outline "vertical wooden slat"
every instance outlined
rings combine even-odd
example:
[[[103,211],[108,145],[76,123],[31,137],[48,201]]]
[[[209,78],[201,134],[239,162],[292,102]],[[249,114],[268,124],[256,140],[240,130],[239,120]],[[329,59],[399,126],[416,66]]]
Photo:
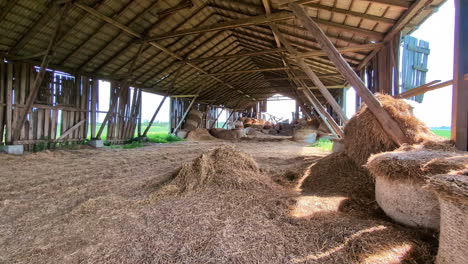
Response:
[[[6,89],[5,90],[6,72],[6,67],[5,62],[1,61],[0,62],[0,143],[4,142],[4,132],[5,126],[4,119],[4,115],[6,107],[5,95]]]
[[[7,63],[7,68],[6,89],[6,141],[7,143],[11,143],[12,139],[12,108],[12,100],[13,78],[13,64],[11,63]]]
[[[466,15],[468,11],[468,5],[467,1],[459,0],[455,0],[455,40],[454,63],[454,76],[452,112],[452,138],[455,142],[457,148],[464,151],[468,151],[468,51],[466,47],[468,46],[468,24]]]

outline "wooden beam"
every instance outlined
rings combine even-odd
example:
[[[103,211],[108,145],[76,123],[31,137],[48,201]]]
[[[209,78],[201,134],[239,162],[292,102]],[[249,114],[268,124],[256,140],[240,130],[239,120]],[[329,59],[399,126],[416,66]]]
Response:
[[[9,0],[5,6],[6,7],[3,7],[0,13],[0,21],[4,21],[3,20],[6,16],[16,4],[19,1],[17,0]]]
[[[455,0],[455,40],[454,63],[454,80],[452,101],[452,138],[455,142],[457,148],[464,151],[468,151],[468,82],[467,78],[468,72],[468,52],[466,48],[468,45],[468,20],[466,15],[468,12],[468,2],[464,0]]]
[[[145,41],[154,41],[186,35],[203,33],[213,31],[230,29],[238,27],[242,27],[269,23],[277,21],[287,20],[293,18],[290,12],[283,11],[285,12],[280,12],[270,15],[262,15],[258,16],[218,23],[211,25],[194,28],[172,32],[170,32],[147,38]]]
[[[189,59],[184,62],[203,62],[213,60],[221,60],[235,58],[244,57],[248,57],[261,56],[267,54],[274,54],[286,51],[286,49],[282,48],[278,48],[274,49],[260,51],[246,52],[245,52],[229,55],[217,56],[200,58],[190,59]]]
[[[20,50],[24,48],[25,45],[38,34],[46,24],[53,19],[55,15],[60,14],[59,10],[59,6],[55,4],[49,4],[49,6],[42,16],[36,21],[34,21],[33,25],[26,33],[22,34],[21,38],[15,43],[9,51],[9,54],[17,54]]]
[[[411,3],[411,2],[403,0],[358,0],[362,2],[367,2],[371,4],[374,3],[382,4],[384,5],[406,9],[410,7]]]
[[[337,48],[337,50],[341,53],[351,52],[360,51],[372,50],[376,48],[384,47],[384,43],[369,43],[371,44],[367,44],[352,46]],[[308,58],[313,57],[326,56],[326,52],[319,50],[315,51],[307,52],[300,53],[293,57],[298,58]]]
[[[399,34],[404,27],[421,11],[424,7],[432,2],[432,0],[416,0],[410,7],[409,9],[405,11],[399,19],[396,24],[394,24],[392,28],[385,36],[382,42],[387,42],[392,40],[396,34]],[[358,71],[362,70],[369,62],[382,48],[376,48],[365,58],[357,68],[357,72]],[[386,2],[388,1],[383,1]],[[408,3],[409,6],[409,2]]]
[[[326,98],[327,102],[333,107],[333,109],[338,115],[344,124],[349,120],[341,107],[334,98],[312,69],[306,64],[303,58],[297,58],[296,61],[300,67],[317,87],[320,91],[322,95]],[[283,45],[286,47],[291,54],[296,55],[297,51],[289,44],[288,40],[286,40],[282,34],[276,26],[277,25],[270,25],[273,31],[278,37]]]
[[[349,16],[360,18],[377,22],[392,25],[397,21],[392,19],[391,19],[380,16],[371,15],[364,13],[343,9],[330,6],[327,6],[315,3],[307,3],[303,5],[309,8],[319,9],[322,10],[326,10],[333,13],[338,13],[343,14]]]
[[[418,87],[412,89],[400,94],[395,96],[395,98],[407,99],[427,92],[430,91],[438,89],[452,85],[454,83],[453,80],[452,80],[441,83],[437,83],[441,81],[434,81]]]
[[[264,72],[278,71],[282,71],[289,70],[285,67],[278,67],[274,68],[268,68],[260,69],[244,70],[225,72],[211,73],[207,74],[203,74],[200,76],[217,76],[224,75],[241,74],[245,73]]]
[[[36,99],[43,79],[45,75],[46,69],[50,60],[50,54],[56,41],[62,25],[62,21],[69,6],[64,6],[66,7],[62,7],[61,12],[54,31],[49,39],[48,47],[46,49],[46,54],[43,58],[40,68],[39,72],[36,76],[33,83],[31,85],[28,97],[25,103],[25,108],[18,114],[18,118],[16,121],[12,135],[12,141],[15,141],[19,139],[21,133],[21,129],[26,121],[28,113],[30,112],[33,104]]]
[[[188,114],[192,107],[194,103],[197,98],[198,97],[194,97],[186,110],[181,118],[179,122],[172,132],[172,134],[176,134],[178,130],[181,126]]]
[[[303,8],[296,4],[292,3],[289,6],[293,11],[302,23],[313,35],[321,46],[322,50],[326,52],[329,58],[333,61],[337,68],[356,91],[359,96],[363,99],[369,109],[375,116],[383,128],[397,145],[401,145],[405,143],[410,143],[400,127],[390,115],[382,106],[375,96],[370,91],[356,73],[349,65],[320,28],[307,14]]]
[[[140,39],[145,42],[146,40],[143,39],[143,35],[120,23],[98,12],[92,8],[88,6],[83,5],[76,3],[74,4],[96,17],[97,17],[122,30],[130,35]],[[171,57],[177,60],[184,61],[183,57],[171,51],[160,44],[152,41],[148,40],[148,43],[152,46],[158,49],[167,54]],[[185,64],[189,66],[204,74],[209,74],[200,67],[192,63],[188,62]],[[234,87],[228,84],[222,80],[214,76],[208,76],[220,83],[230,88],[235,89]],[[254,100],[256,98],[251,98]]]
[[[82,120],[80,121],[70,128],[63,133],[61,135],[58,139],[59,140],[63,139],[73,132],[85,123],[86,120]]]

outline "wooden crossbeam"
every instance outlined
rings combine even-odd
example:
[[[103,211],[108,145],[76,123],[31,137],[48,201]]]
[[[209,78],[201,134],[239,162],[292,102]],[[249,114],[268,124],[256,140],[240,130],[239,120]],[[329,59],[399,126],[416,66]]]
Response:
[[[43,58],[41,63],[39,72],[36,76],[30,88],[29,94],[26,100],[24,109],[18,113],[18,117],[16,121],[12,135],[12,141],[15,141],[19,139],[21,134],[21,130],[27,118],[28,113],[30,112],[39,92],[42,81],[45,75],[46,69],[48,65],[51,58],[50,57],[51,52],[53,49],[62,25],[62,20],[64,17],[67,10],[68,12],[68,6],[64,6],[61,10],[59,20],[58,18],[57,24],[54,31],[49,39],[48,45],[46,49],[46,54]]]
[[[345,123],[349,120],[341,107],[336,101],[329,91],[321,81],[317,75],[305,62],[303,58],[297,58],[296,61],[300,67],[317,87],[330,105],[332,105],[333,109],[338,115],[343,122]],[[270,25],[275,35],[277,35],[281,42],[291,54],[296,55],[297,51],[293,48],[276,26],[277,25]]]
[[[285,67],[278,67],[274,68],[268,68],[260,69],[244,70],[225,72],[212,73],[206,74],[201,75],[203,76],[217,76],[224,75],[241,74],[246,73],[263,72],[282,71],[284,71],[288,69]]]
[[[392,40],[395,35],[400,33],[403,28],[426,6],[433,0],[416,0],[410,7],[408,2],[406,2],[409,8],[403,14],[399,19],[393,26],[391,30],[386,34],[382,42],[388,42]],[[359,71],[365,67],[373,57],[375,57],[382,48],[376,48],[365,58],[357,68],[357,71]],[[371,2],[379,2],[375,0]],[[382,2],[387,2],[386,0]]]
[[[120,23],[111,18],[104,15],[90,7],[85,5],[80,4],[76,3],[73,4],[96,17],[101,19],[114,26],[118,28],[132,36],[136,37],[144,42],[148,42],[152,46],[158,49],[167,54],[173,58],[180,61],[184,61],[183,57],[173,52],[159,44],[153,41],[149,40],[145,40],[143,35]],[[189,66],[204,74],[209,74],[200,67],[192,63],[188,62],[185,64]],[[235,89],[233,86],[228,84],[215,76],[208,76],[220,83],[230,88]],[[250,99],[255,100],[255,97]]]
[[[6,6],[3,7],[0,13],[0,21],[2,21],[5,17],[16,4],[19,1],[17,0],[9,0],[6,5]]]
[[[358,0],[362,2],[375,3],[386,5],[388,6],[401,8],[406,9],[410,7],[411,3],[411,2],[403,0]]]
[[[67,130],[63,133],[61,135],[58,139],[59,140],[63,139],[80,127],[84,124],[86,120],[82,120],[80,121],[76,124]]]
[[[339,72],[341,72],[351,86],[355,89],[357,93],[363,100],[382,126],[384,130],[392,139],[397,145],[401,145],[405,143],[409,143],[409,141],[398,124],[396,122],[382,106],[375,96],[370,91],[356,73],[349,65],[334,46],[317,24],[310,18],[302,7],[293,3],[288,5],[293,11],[304,26],[308,30],[312,33],[323,50],[334,63]]]
[[[277,49],[264,50],[262,51],[244,52],[231,55],[216,56],[210,57],[198,58],[186,60],[186,62],[203,62],[213,60],[221,60],[234,58],[247,57],[261,56],[267,54],[274,54],[286,51],[286,49],[282,48],[275,48]]]
[[[205,26],[173,32],[169,32],[144,39],[146,41],[155,41],[170,38],[194,34],[198,34],[213,31],[230,29],[255,25],[265,24],[292,19],[294,18],[294,14],[288,11],[282,11],[268,15],[263,15],[233,20],[212,25]],[[365,36],[373,40],[379,41],[384,37],[383,33],[341,24],[317,18],[313,18],[316,22],[325,26],[341,29]]]
[[[242,27],[261,24],[264,24],[277,21],[287,20],[293,18],[292,14],[289,12],[279,12],[268,16],[264,15],[242,19],[235,20],[219,23],[212,25],[205,26],[189,29],[172,32],[165,33],[160,35],[147,38],[146,41],[154,41],[186,35],[203,33],[213,31],[230,29],[238,27]]]
[[[365,44],[352,46],[337,48],[337,49],[340,53],[351,52],[359,51],[374,50],[372,49],[383,47],[384,43],[371,43],[369,44]],[[326,52],[319,50],[315,51],[307,52],[300,53],[293,57],[298,58],[308,58],[313,57],[326,56]]]
[[[305,3],[303,5],[309,8],[319,9],[342,14],[349,16],[360,18],[386,24],[392,25],[397,21],[395,20],[379,16],[372,15],[364,13],[338,8],[330,6],[327,6],[315,3]]]

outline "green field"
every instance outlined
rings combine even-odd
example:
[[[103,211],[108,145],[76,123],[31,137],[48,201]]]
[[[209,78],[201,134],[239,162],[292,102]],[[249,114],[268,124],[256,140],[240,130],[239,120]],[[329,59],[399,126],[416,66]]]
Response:
[[[330,151],[332,150],[333,142],[328,139],[319,139],[318,141],[311,145],[309,146],[317,148],[322,151]],[[434,134],[450,139],[451,133],[452,132],[448,129],[431,129]]]
[[[449,129],[431,129],[433,133],[434,133],[440,136],[444,137],[448,139],[450,139],[451,135],[451,130]]]

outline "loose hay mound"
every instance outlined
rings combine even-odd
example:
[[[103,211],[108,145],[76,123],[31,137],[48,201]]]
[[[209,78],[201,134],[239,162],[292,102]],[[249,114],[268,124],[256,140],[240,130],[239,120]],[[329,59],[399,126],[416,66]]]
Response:
[[[334,153],[322,159],[310,168],[310,172],[303,181],[302,186],[304,193],[313,193],[316,195],[344,197],[346,201],[340,206],[340,211],[352,212],[352,213],[372,215],[376,214],[380,214],[377,207],[373,205],[374,197],[374,184],[372,178],[366,170],[356,165],[352,159],[342,152]]]
[[[439,175],[429,178],[427,187],[436,193],[440,201],[441,215],[439,246],[436,264],[460,264],[468,263],[468,176],[468,170],[461,170],[452,172],[448,174]]]
[[[371,154],[394,150],[397,146],[383,129],[373,113],[364,105],[359,110],[349,121],[344,128],[344,134],[345,152],[359,165],[364,165]],[[409,140],[410,145],[427,141],[444,141],[444,139],[432,133],[429,128],[412,114],[411,106],[403,100],[395,99],[388,95],[377,94],[378,99],[384,108],[397,123]]]
[[[183,164],[179,171],[178,171],[170,185],[173,185],[182,192],[197,191],[204,190],[208,188],[225,189],[234,189],[241,190],[258,189],[263,187],[268,188],[272,188],[273,184],[271,178],[261,174],[257,164],[249,155],[236,150],[230,146],[223,146],[207,153],[203,154],[192,162]]]
[[[199,128],[197,128],[197,129],[189,131],[186,137],[187,140],[191,140],[195,141],[202,140],[215,140],[216,138],[211,135],[207,129]]]

